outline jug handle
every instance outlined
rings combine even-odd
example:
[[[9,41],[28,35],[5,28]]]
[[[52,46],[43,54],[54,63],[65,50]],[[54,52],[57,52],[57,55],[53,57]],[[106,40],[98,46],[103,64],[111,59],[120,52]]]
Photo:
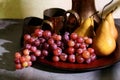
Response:
[[[66,21],[67,23],[69,16],[70,18],[70,15],[73,15],[76,20],[76,25],[80,24],[81,19],[80,18],[80,17],[77,12],[76,12],[73,10],[69,10],[65,12],[64,17],[64,21],[66,25]],[[69,15],[66,15],[68,14],[69,12]]]
[[[54,27],[52,22],[48,20],[43,20],[41,27],[42,26],[41,28],[44,30],[49,30],[53,32],[54,31]]]

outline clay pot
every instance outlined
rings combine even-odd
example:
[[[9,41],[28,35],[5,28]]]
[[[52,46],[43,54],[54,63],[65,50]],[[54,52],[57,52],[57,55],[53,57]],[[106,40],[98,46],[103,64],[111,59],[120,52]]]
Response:
[[[84,20],[89,17],[95,13],[97,12],[95,6],[95,1],[93,0],[72,0],[72,10],[73,10],[79,14],[80,18],[82,18]],[[94,18],[96,23],[99,23],[100,21],[100,19],[98,15],[96,13],[94,16]]]

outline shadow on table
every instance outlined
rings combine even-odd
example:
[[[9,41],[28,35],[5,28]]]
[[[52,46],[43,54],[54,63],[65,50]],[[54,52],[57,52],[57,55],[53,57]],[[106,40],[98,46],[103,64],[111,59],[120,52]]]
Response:
[[[111,67],[100,70],[99,74],[98,78],[99,76],[98,80],[114,80],[114,75],[113,77],[114,70],[114,66],[111,66]]]
[[[21,22],[20,24],[21,20],[16,21],[15,19],[15,21],[13,20],[14,21],[8,20],[3,20],[3,23],[0,23],[0,27],[4,27],[1,29],[0,30],[0,36],[1,44],[0,45],[1,49],[0,50],[3,52],[1,53],[0,54],[0,69],[13,70],[15,70],[14,59],[14,53],[19,50],[20,50],[20,45],[17,44],[20,44],[20,39],[22,30],[22,26]],[[4,50],[4,51],[1,50],[5,49]],[[7,24],[9,25],[6,25]]]

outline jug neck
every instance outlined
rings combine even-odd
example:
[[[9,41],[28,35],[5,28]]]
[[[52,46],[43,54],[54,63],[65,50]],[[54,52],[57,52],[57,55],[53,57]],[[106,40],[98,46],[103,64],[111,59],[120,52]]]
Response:
[[[87,18],[96,12],[95,5],[95,4],[94,0],[72,0],[72,10],[76,11],[79,15],[80,17]]]

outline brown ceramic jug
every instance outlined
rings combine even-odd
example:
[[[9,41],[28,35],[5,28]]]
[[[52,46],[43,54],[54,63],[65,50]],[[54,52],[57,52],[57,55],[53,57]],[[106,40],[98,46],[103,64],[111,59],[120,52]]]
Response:
[[[93,0],[72,0],[72,10],[73,10],[79,14],[80,18],[84,19],[83,20],[91,16],[92,15],[97,12],[95,6],[95,1]],[[98,23],[99,23],[100,19],[98,15],[96,13],[94,16],[95,21]]]
[[[95,27],[94,27],[96,31],[98,24],[99,26],[100,20],[100,16],[99,18],[98,14],[95,13],[97,12],[95,6],[95,1],[93,0],[72,0],[72,9],[69,11],[68,12],[79,15],[77,16],[74,17],[73,15],[69,15],[68,19],[67,19],[64,27],[65,29],[64,30],[69,32],[73,32],[76,28],[80,26],[81,22],[85,20],[87,18],[93,15],[94,15],[94,19]],[[76,19],[74,18],[76,17]]]

